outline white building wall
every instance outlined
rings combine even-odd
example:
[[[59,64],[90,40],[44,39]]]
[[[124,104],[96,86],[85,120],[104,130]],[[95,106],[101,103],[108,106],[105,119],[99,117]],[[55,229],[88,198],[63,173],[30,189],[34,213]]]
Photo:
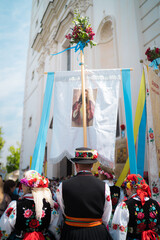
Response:
[[[134,68],[131,72],[132,103],[133,109],[133,122],[135,113],[142,71],[141,59],[146,60],[145,56],[145,52],[148,47],[155,44],[159,47],[160,43],[160,0],[80,0],[64,0],[58,1],[40,0],[37,6],[37,0],[33,0],[31,27],[26,79],[24,105],[22,143],[21,162],[21,169],[26,168],[29,164],[29,160],[33,153],[36,140],[38,133],[40,123],[46,79],[44,72],[67,70],[67,64],[66,60],[67,56],[67,52],[53,57],[49,54],[64,50],[69,44],[65,37],[69,32],[70,27],[72,24],[72,18],[74,9],[79,8],[82,14],[88,16],[95,33],[95,41],[97,41],[97,46],[92,49],[85,47],[85,67],[90,69],[103,67],[126,68]],[[101,56],[101,48],[104,55],[103,46],[103,41],[108,34],[104,32],[104,39],[101,39],[101,29],[107,21],[111,21],[112,25],[112,38],[105,41],[106,63],[102,64],[101,59],[105,59],[105,55]],[[123,93],[121,88],[120,95],[120,124],[125,122],[125,118],[123,98]],[[60,172],[60,164],[55,166],[48,166],[48,177],[58,176]],[[79,63],[77,60],[77,53],[71,50],[71,70],[79,69]],[[52,130],[49,128],[47,137],[48,157],[51,147],[51,136]],[[110,66],[107,58],[109,54],[112,54],[112,62]],[[50,122],[53,114],[53,101],[52,101],[50,117]],[[29,129],[28,122],[31,115],[32,117],[32,125]],[[34,79],[31,78],[34,71]]]

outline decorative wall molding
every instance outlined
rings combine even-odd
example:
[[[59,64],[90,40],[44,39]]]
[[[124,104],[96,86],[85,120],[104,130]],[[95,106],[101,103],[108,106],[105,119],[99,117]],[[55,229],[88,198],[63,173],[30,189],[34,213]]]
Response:
[[[96,38],[97,44],[106,43],[110,41],[114,38],[115,26],[115,21],[113,16],[105,16],[102,20],[99,26],[96,34]],[[106,24],[107,25],[108,25],[109,28],[108,28],[108,32],[106,32],[106,31],[102,33],[102,31]],[[103,34],[103,38],[102,36]],[[109,29],[110,28],[110,31]]]

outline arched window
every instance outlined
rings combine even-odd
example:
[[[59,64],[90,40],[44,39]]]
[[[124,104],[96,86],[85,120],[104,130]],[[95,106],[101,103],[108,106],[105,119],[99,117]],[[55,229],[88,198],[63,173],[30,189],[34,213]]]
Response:
[[[108,16],[103,19],[100,24],[97,33],[97,39],[96,60],[96,68],[104,69],[109,68],[117,68],[117,62],[118,58],[117,57],[117,53],[116,48],[117,50],[116,41],[116,37],[114,23],[112,17]]]

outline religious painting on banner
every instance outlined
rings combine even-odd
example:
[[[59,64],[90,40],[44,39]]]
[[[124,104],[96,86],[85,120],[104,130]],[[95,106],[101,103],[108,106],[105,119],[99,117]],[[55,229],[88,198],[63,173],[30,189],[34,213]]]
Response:
[[[150,94],[152,109],[153,121],[154,131],[154,135],[152,134],[152,130],[150,130],[150,137],[153,138],[155,137],[155,140],[157,155],[158,164],[159,168],[159,173],[160,171],[160,76],[158,76],[152,68],[149,68],[148,71],[148,79],[150,90]]]
[[[73,96],[72,113],[72,127],[83,127],[83,120],[82,103],[82,93],[81,89],[73,89]],[[97,89],[85,89],[86,108],[86,120],[87,126],[93,126],[93,122],[95,106],[97,93]]]
[[[121,138],[116,140],[115,151],[115,175],[116,179],[118,179],[123,169],[128,157],[127,142],[126,138]]]
[[[85,70],[86,105],[87,117],[87,147],[98,150],[98,159],[101,164],[111,168],[115,168],[115,145],[116,133],[117,115],[119,95],[119,88],[121,77],[121,71],[116,69],[102,69],[98,70]],[[65,157],[71,159],[75,154],[74,152],[76,148],[84,145],[83,140],[82,112],[81,109],[81,71],[62,71],[55,73],[54,100],[53,119],[54,117],[53,125],[51,149],[49,161],[54,164],[60,162]]]

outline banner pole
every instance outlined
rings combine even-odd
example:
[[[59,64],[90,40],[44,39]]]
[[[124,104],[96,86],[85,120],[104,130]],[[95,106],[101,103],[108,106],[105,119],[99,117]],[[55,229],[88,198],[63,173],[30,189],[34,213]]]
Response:
[[[85,93],[85,82],[84,67],[84,54],[82,50],[80,50],[81,56],[81,73],[82,89],[82,105],[83,121],[83,135],[84,143],[84,147],[87,147],[87,131],[86,116],[86,108]]]

